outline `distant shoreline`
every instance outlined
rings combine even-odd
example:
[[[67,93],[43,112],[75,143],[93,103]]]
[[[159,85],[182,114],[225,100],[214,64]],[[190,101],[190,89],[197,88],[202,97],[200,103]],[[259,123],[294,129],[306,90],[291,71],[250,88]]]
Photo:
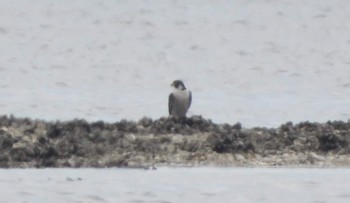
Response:
[[[341,121],[331,121],[324,123],[312,123],[307,121],[296,124],[289,122],[275,128],[256,127],[252,128],[242,128],[240,123],[232,124],[217,124],[200,116],[193,116],[184,120],[178,120],[171,118],[162,118],[154,120],[147,118],[143,118],[136,122],[124,120],[115,123],[97,122],[88,122],[84,120],[60,121],[50,122],[10,116],[0,116],[0,168],[35,168],[58,167],[71,167],[75,168],[86,167],[102,168],[107,167],[146,168],[161,166],[189,167],[202,166],[237,167],[350,167],[350,123]]]

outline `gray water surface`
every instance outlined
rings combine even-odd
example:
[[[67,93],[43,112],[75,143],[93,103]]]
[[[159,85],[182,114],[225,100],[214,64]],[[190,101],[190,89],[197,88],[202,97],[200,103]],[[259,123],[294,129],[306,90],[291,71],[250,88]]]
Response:
[[[287,121],[297,122],[306,120],[322,122],[329,120],[348,120],[350,105],[350,86],[349,23],[350,2],[342,0],[312,0],[256,1],[236,0],[203,1],[169,0],[159,1],[135,0],[121,1],[77,0],[73,3],[68,0],[37,0],[30,3],[26,0],[0,1],[0,76],[0,114],[11,114],[49,120],[70,120],[78,117],[90,121],[102,120],[113,122],[126,118],[136,120],[146,116],[156,119],[167,114],[167,101],[172,81],[179,78],[184,80],[186,85],[193,92],[193,102],[188,115],[202,115],[216,122],[242,123],[244,127],[260,126],[275,127]]]
[[[6,203],[24,202],[41,203],[49,202],[56,203],[65,202],[69,203],[84,202],[123,202],[127,203],[142,202],[230,202],[306,202],[310,203],[321,202],[350,202],[350,169],[282,169],[272,168],[268,169],[248,168],[165,168],[161,167],[156,170],[129,169],[22,169],[0,170],[1,202]]]

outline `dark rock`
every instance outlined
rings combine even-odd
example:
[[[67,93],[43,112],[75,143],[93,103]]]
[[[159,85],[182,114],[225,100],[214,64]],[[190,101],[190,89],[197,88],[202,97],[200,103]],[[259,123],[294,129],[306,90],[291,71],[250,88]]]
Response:
[[[242,127],[241,123],[238,122],[232,126],[233,129],[240,130],[242,129]]]
[[[92,129],[97,128],[100,130],[103,130],[105,127],[105,123],[102,121],[99,121],[91,123],[91,127]],[[86,122],[86,125],[89,130],[88,130],[89,132],[90,128],[88,124]]]
[[[3,133],[0,132],[0,145],[2,150],[11,148],[13,144],[14,141],[13,140],[11,135],[5,132]]]
[[[299,128],[300,130],[307,131],[315,131],[319,128],[319,124],[315,123],[311,123],[308,121],[304,122],[302,122],[296,125],[296,128]]]
[[[130,121],[128,121],[124,119],[122,120],[121,121],[114,124],[117,128],[120,131],[125,132],[129,132],[136,133],[138,130],[136,122]]]
[[[138,125],[140,125],[146,128],[151,126],[153,124],[153,120],[152,119],[147,117],[143,117],[143,118],[139,120]]]
[[[128,161],[126,161],[130,158],[128,157],[130,156],[126,155],[121,157],[117,159],[115,159],[109,160],[106,164],[107,167],[128,167]]]
[[[53,157],[51,157],[49,158],[42,159],[38,162],[41,163],[36,166],[38,168],[54,167],[57,167],[56,159]]]
[[[339,121],[328,121],[327,124],[334,127],[334,129],[339,130],[349,130],[350,128],[350,124],[349,122]]]
[[[260,127],[245,129],[240,123],[232,124],[217,124],[200,116],[194,116],[180,119],[165,117],[154,120],[144,117],[137,122],[124,120],[112,124],[101,121],[90,123],[84,120],[77,120],[62,122],[49,122],[34,120],[28,118],[20,119],[14,117],[0,116],[0,167],[134,167],[142,167],[157,164],[169,164],[182,162],[182,164],[205,162],[208,157],[225,154],[240,157],[239,154],[244,154],[244,160],[240,163],[249,163],[251,157],[271,157],[283,155],[294,159],[294,163],[307,164],[317,164],[324,159],[318,154],[335,154],[346,155],[350,154],[350,123],[341,121],[329,121],[325,123],[312,123],[308,121],[295,124],[288,122],[277,128],[268,128]],[[283,158],[279,160],[270,160],[269,165],[280,165],[287,163]]]
[[[344,139],[343,141],[342,137],[336,134],[332,133],[325,133],[327,134],[323,134],[318,137],[319,145],[319,149],[322,151],[328,152],[329,151],[339,149],[348,145],[348,144]]]
[[[246,140],[241,138],[245,136],[241,132],[237,131],[234,131],[230,133],[222,133],[222,131],[219,132],[221,133],[213,133],[208,137],[207,142],[209,142],[213,151],[220,153],[224,153],[243,152],[254,151],[255,149],[254,145],[252,144],[250,140]]]
[[[52,125],[54,124],[50,125],[47,128],[47,137],[51,138],[55,138],[59,137],[61,133],[61,129],[59,129],[57,125]]]

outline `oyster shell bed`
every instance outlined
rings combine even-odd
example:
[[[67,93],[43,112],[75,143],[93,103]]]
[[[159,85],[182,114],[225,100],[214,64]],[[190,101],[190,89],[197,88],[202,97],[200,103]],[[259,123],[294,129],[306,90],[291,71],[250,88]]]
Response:
[[[277,128],[256,127],[252,128],[243,128],[240,123],[232,124],[217,124],[200,116],[194,116],[180,120],[172,118],[162,118],[155,120],[145,117],[136,122],[124,120],[115,123],[97,122],[88,122],[84,120],[60,121],[51,122],[26,118],[16,118],[12,116],[1,116],[0,121],[0,167],[4,168],[59,167],[118,167],[141,168],[153,168],[157,166],[173,166],[177,167],[190,166],[217,166],[268,167],[280,166],[291,167],[350,167],[349,151],[350,133],[350,123],[342,121],[330,121],[323,123],[302,122],[297,124],[288,122]]]

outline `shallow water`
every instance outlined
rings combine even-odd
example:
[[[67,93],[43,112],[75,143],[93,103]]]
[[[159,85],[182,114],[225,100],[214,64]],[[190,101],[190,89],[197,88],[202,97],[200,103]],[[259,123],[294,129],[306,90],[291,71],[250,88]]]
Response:
[[[132,203],[153,202],[279,202],[350,202],[350,196],[350,170],[346,169],[282,169],[272,168],[268,169],[248,168],[161,168],[157,170],[121,169],[23,169],[0,170],[0,186],[1,202],[7,203],[20,202],[58,202],[128,202]]]
[[[29,3],[25,0],[0,1],[0,42],[0,75],[1,114],[11,114],[51,120],[81,118],[91,121],[102,120],[113,122],[124,118],[137,120],[144,116],[155,118],[167,115],[167,102],[171,82],[180,77],[193,93],[193,103],[188,115],[202,115],[216,122],[242,123],[244,127],[261,126],[276,126],[287,121],[297,122],[307,120],[323,122],[329,120],[349,119],[350,99],[349,36],[350,2],[341,0],[281,1],[248,1],[244,0],[230,1],[189,1],[184,0],[152,2],[146,0],[114,1],[86,0],[68,1],[40,0]]]
[[[349,36],[350,2],[342,0],[278,1],[221,0],[217,1],[158,1],[136,0],[118,1],[84,0],[69,1],[39,0],[35,1],[14,0],[0,2],[0,76],[0,113],[51,120],[81,118],[91,121],[102,120],[113,122],[124,118],[137,120],[144,116],[155,118],[167,115],[167,101],[172,80],[181,78],[193,93],[193,103],[188,115],[202,115],[216,122],[242,123],[243,127],[260,126],[276,127],[283,122],[345,120],[349,119],[350,99]],[[350,202],[349,169],[231,169],[213,168],[177,169],[161,168],[156,171],[109,169],[102,170],[90,169],[0,170],[0,202],[201,202]]]

